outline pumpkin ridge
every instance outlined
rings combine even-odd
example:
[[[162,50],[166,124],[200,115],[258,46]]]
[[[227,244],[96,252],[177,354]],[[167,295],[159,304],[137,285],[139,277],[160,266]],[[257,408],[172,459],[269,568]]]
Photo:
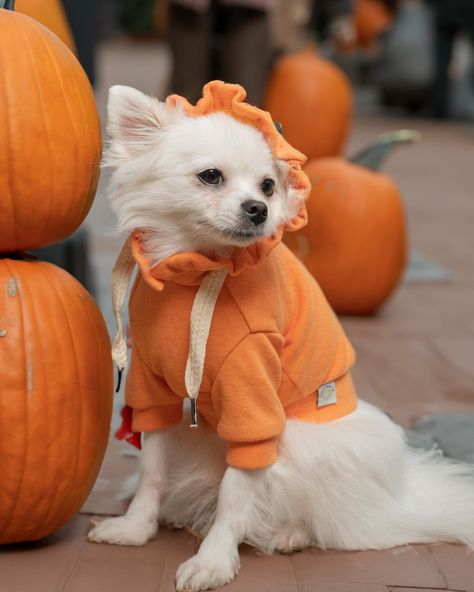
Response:
[[[57,62],[48,45],[40,33],[45,27],[35,21],[34,29],[49,58],[51,64],[56,76],[57,83],[61,88],[67,113],[73,130],[76,141],[74,145],[75,156],[74,161],[77,165],[73,167],[74,175],[74,179],[72,182],[73,187],[77,186],[77,178],[79,169],[80,153],[78,150],[78,145],[80,141],[78,136],[74,118],[72,115],[68,100],[68,96],[64,89],[64,86],[58,69]],[[74,84],[73,85],[77,97],[76,82],[75,77],[73,80]],[[84,110],[82,110],[83,114],[84,116]],[[48,136],[48,143],[49,141],[49,134]],[[82,106],[82,100],[81,102],[81,108]],[[88,210],[85,213],[87,214]]]
[[[49,202],[48,215],[44,222],[44,226],[49,230],[51,223],[53,211],[54,180],[54,176],[52,172],[51,165],[53,161],[53,152],[51,146],[50,139],[49,128],[45,114],[45,103],[41,83],[38,77],[37,69],[33,68],[36,84],[37,95],[41,106],[41,116],[46,134],[46,141],[49,158],[48,162],[49,182]],[[23,28],[19,28],[23,37],[25,47],[30,57],[30,61],[34,64],[34,57],[29,36],[25,34]],[[46,46],[41,38],[44,47]]]
[[[78,354],[75,345],[74,335],[71,326],[69,317],[61,291],[57,289],[56,281],[48,281],[49,285],[61,304],[62,312],[62,317],[65,319],[64,326],[68,328],[73,354],[75,375],[75,383],[77,386],[77,391],[82,394],[80,373],[77,362]],[[81,396],[77,397],[79,408],[77,426],[77,433],[75,441],[75,450],[79,452],[82,432],[82,422],[83,408]],[[69,483],[70,490],[73,491],[78,477],[78,454],[75,454],[74,470],[72,472],[72,476]],[[60,526],[65,520],[64,516],[69,516],[71,512],[70,505],[60,514]],[[54,501],[57,497],[58,487],[56,493],[50,506],[50,510],[46,516],[45,521],[46,523],[54,508]],[[61,274],[57,273],[57,268],[52,266],[55,270],[56,276],[60,279]]]
[[[40,335],[40,325],[38,321],[39,316],[37,308],[37,299],[31,297],[31,304],[29,308],[30,317],[32,318],[32,324],[34,328],[34,334]],[[47,395],[42,400],[42,406],[46,411],[45,416],[46,420],[43,424],[47,430],[46,441],[51,441],[50,437],[50,412],[51,408]],[[49,477],[47,480],[47,491],[53,490],[53,480],[51,480],[51,470],[50,455],[46,453],[45,469],[43,474]],[[47,389],[48,382],[45,372],[44,364],[38,364],[41,368],[43,388],[38,388],[39,392],[42,392]],[[41,354],[40,359],[44,360],[44,353],[43,340],[39,340],[38,343]],[[41,528],[41,522],[31,523],[30,526],[35,531]],[[38,514],[38,519],[42,522],[46,522],[46,520]],[[35,281],[37,280],[36,273],[35,274]],[[48,514],[46,511],[46,517]]]
[[[71,112],[70,105],[68,101],[68,96],[66,92],[64,92],[64,86],[58,69],[57,62],[48,45],[44,41],[43,37],[38,32],[38,26],[34,27],[49,57],[55,73],[58,84],[63,92],[65,106],[71,123],[71,127],[74,131],[74,135],[77,141],[74,143],[75,157],[74,162],[78,165],[73,167],[74,171],[74,180],[73,185],[77,186],[77,180],[78,172],[81,167],[79,166],[80,160],[80,154],[78,150],[78,145],[81,140],[78,137],[77,129],[75,120]],[[73,86],[76,97],[78,97],[77,88],[77,82],[76,78],[72,78]],[[83,118],[87,121],[87,117],[84,117],[84,112],[82,100],[80,102]],[[90,208],[90,203],[88,208],[83,215],[83,219]],[[39,23],[38,23],[39,27],[43,26]]]
[[[26,470],[27,463],[26,460],[28,456],[29,449],[28,444],[28,406],[25,400],[24,403],[24,445],[23,457],[21,464],[21,476],[18,482],[17,490],[10,511],[10,513],[2,530],[2,535],[5,536],[13,520],[16,508],[18,504]],[[23,308],[21,305],[21,289],[18,289],[18,305],[21,315],[21,329],[23,345],[22,352],[26,352],[25,345],[26,342],[24,328],[24,317]],[[7,269],[13,278],[17,281],[16,269],[12,274],[8,259],[4,260]],[[26,359],[24,359],[24,366],[26,366]],[[21,283],[19,283],[19,288],[22,288]],[[26,380],[26,371],[25,373],[25,382]]]
[[[89,306],[84,306],[86,314],[88,329],[88,333],[90,337],[90,342],[94,347],[94,355],[96,359],[100,359],[100,353],[97,346],[98,340],[98,336],[89,313]],[[103,415],[100,413],[101,401],[101,397],[95,397],[96,408],[96,412],[99,417]],[[98,373],[94,380],[98,380],[98,387],[97,392],[102,392],[102,374]],[[101,443],[97,437],[96,440],[96,444],[94,454],[94,458],[97,459]],[[96,478],[97,478],[96,467],[96,461],[94,464],[94,471],[92,471],[92,488]],[[93,427],[99,429],[101,426],[95,426]]]
[[[10,211],[12,212],[13,218],[16,222],[15,212],[14,193],[15,193],[12,181],[13,181],[12,176],[9,171],[9,166],[6,167],[7,173],[6,173],[8,181],[10,202],[11,206]],[[0,51],[0,70],[3,74],[3,92],[5,100],[5,105],[9,104],[7,87],[8,88],[6,77],[6,70],[5,65],[2,60],[2,54]],[[8,114],[5,110],[6,133],[7,139],[7,144],[10,158],[5,160],[10,163],[12,159],[11,138],[12,136]],[[16,247],[17,241],[16,224],[10,225],[10,227],[13,234],[13,240]]]
[[[78,452],[75,456],[76,460],[75,465],[75,469],[72,480],[70,484],[71,489],[76,491],[81,488],[81,479],[78,484],[78,477],[81,477],[80,472],[80,462],[81,456],[80,452],[83,451],[85,456],[87,456],[87,449],[80,445],[83,436],[84,414],[84,407],[82,403],[82,398],[80,395],[79,400],[79,442],[76,449]],[[78,297],[77,290],[73,290],[74,283],[70,283],[66,286],[65,295],[66,299],[71,302]],[[89,313],[87,304],[83,303],[80,307],[84,311],[90,327],[89,317]],[[94,483],[97,477],[97,474],[91,476],[92,483],[87,482],[87,489],[91,490]],[[60,519],[61,523],[67,521],[70,512],[64,512]],[[89,343],[89,348],[94,341],[94,347],[98,341],[91,339],[91,331],[88,329]],[[68,314],[68,324],[73,339],[73,332]],[[96,437],[96,451],[99,446],[99,439]],[[80,357],[75,350],[75,359],[80,359]],[[75,512],[80,511],[80,506],[76,508],[73,504]],[[66,310],[63,299],[61,299],[66,313]],[[77,390],[82,393],[82,387]],[[100,394],[103,391],[96,389]],[[100,355],[95,358],[100,360]],[[102,373],[99,372],[99,379]],[[77,373],[80,377],[80,372]],[[96,400],[101,397],[96,397]],[[94,474],[94,471],[89,472]],[[75,278],[72,279],[76,282]],[[85,425],[88,425],[86,421]]]
[[[96,191],[96,189],[92,190],[93,186],[97,187],[99,176],[99,163],[101,159],[101,151],[100,149],[97,162],[97,158],[91,163],[92,169],[87,171],[91,178],[89,186],[89,199],[84,201],[84,208],[81,214],[84,220],[92,206]],[[84,98],[79,91],[78,86],[78,80],[74,77],[73,84],[73,89],[81,109],[85,123],[85,128],[87,128],[88,142],[92,147],[94,143],[93,139],[94,133],[90,125],[90,119],[86,116],[87,110],[86,106],[84,102]],[[101,144],[102,140],[100,140]]]
[[[95,359],[101,359],[104,350],[99,346],[104,334],[98,330],[98,325],[91,316],[91,309],[88,302],[84,307],[88,324],[88,333],[91,337],[90,341],[94,343],[95,355]],[[97,478],[102,463],[101,461],[100,450],[107,446],[111,419],[111,413],[106,426],[102,440],[98,437],[95,438],[96,442],[94,456],[95,460],[94,467],[94,471],[91,471],[91,480],[88,489],[92,490],[94,484]],[[95,397],[97,417],[103,417],[107,415],[107,403],[104,397]],[[98,384],[97,392],[102,393],[105,391],[106,384],[103,373],[99,372],[96,377],[98,379],[97,386]],[[111,349],[110,340],[108,338],[106,351],[110,353]],[[97,432],[101,433],[101,425],[94,425]],[[113,380],[113,372],[112,374],[112,382]],[[106,328],[107,337],[108,332]]]

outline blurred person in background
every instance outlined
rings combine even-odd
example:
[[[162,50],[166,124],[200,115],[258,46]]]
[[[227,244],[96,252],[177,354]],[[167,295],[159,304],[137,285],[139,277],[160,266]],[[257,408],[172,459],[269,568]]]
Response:
[[[469,37],[472,47],[474,43],[474,0],[429,0],[434,10],[435,32],[435,47],[434,51],[435,61],[435,66],[432,99],[432,113],[435,117],[444,118],[448,116],[450,95],[449,68],[452,56],[454,41],[459,34],[464,33]]]
[[[354,15],[356,4],[356,0],[313,0],[312,12],[309,26],[315,34],[318,41],[323,42],[330,40],[335,43],[339,49],[343,50],[352,48],[356,42],[357,34],[355,26]]]
[[[272,50],[270,23],[270,13],[277,0],[170,0],[168,11],[168,22],[169,40],[173,58],[173,71],[171,85],[171,91],[184,96],[193,103],[201,97],[203,84],[213,79],[221,79],[229,82],[241,84],[247,90],[247,100],[252,104],[261,105],[265,88]]]

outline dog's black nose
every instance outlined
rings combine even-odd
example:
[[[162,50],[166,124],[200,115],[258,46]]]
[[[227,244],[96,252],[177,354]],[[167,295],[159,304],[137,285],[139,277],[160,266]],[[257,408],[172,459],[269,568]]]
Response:
[[[268,210],[267,206],[264,202],[260,201],[252,200],[244,201],[241,206],[247,216],[253,224],[258,225],[262,224],[266,219],[268,214]]]

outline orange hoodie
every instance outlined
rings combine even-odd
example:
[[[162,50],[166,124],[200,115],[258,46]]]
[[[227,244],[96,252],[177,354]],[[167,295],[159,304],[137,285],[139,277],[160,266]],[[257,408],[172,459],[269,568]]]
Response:
[[[169,427],[180,422],[186,390],[184,381],[189,342],[189,321],[192,307],[201,279],[206,272],[226,265],[230,271],[216,303],[207,345],[203,378],[199,392],[199,413],[228,444],[227,462],[232,466],[242,468],[262,468],[276,461],[278,438],[284,429],[286,417],[313,422],[325,422],[344,416],[356,408],[356,398],[349,371],[354,361],[354,353],[340,325],[315,280],[284,245],[273,239],[255,249],[242,250],[236,259],[212,259],[196,253],[186,253],[173,256],[151,269],[140,251],[140,235],[134,235],[133,251],[141,270],[131,294],[130,311],[133,345],[131,365],[127,379],[126,402],[133,410],[133,431],[145,432]],[[334,381],[336,402],[326,405],[319,398],[318,388]]]
[[[126,386],[126,401],[133,411],[133,432],[146,432],[177,425],[182,419],[183,401],[187,394],[185,375],[189,351],[191,310],[203,278],[210,272],[224,268],[228,272],[215,304],[205,353],[203,374],[199,389],[199,414],[228,444],[227,461],[231,466],[248,469],[264,468],[276,461],[278,453],[278,439],[284,429],[286,418],[318,423],[337,419],[353,411],[358,404],[349,371],[354,361],[354,352],[338,321],[313,277],[281,242],[282,227],[276,235],[236,252],[232,258],[211,258],[198,253],[177,254],[152,267],[142,252],[140,231],[132,234],[132,254],[141,269],[131,293],[129,309],[133,345],[131,363]],[[205,89],[204,98],[194,107],[184,102],[185,110],[194,115],[220,109],[260,128],[274,153],[288,162],[291,184],[307,190],[308,182],[300,167],[305,158],[286,143],[276,131],[269,115],[242,102],[244,95],[239,86],[210,83]],[[307,218],[304,207],[287,226],[292,230],[302,226]],[[173,96],[170,101],[184,101]]]

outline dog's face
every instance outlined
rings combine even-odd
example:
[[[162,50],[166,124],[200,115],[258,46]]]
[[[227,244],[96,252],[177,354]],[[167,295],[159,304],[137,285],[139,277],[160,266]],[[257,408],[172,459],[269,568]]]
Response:
[[[177,252],[191,250],[206,252],[223,252],[230,247],[242,247],[273,234],[279,225],[294,216],[297,201],[288,186],[286,163],[276,160],[260,132],[251,126],[239,122],[232,117],[220,112],[193,118],[129,87],[112,87],[109,98],[108,129],[111,140],[106,164],[114,169],[111,186],[112,204],[118,216],[121,229],[129,231],[139,228],[148,231],[148,247],[155,262]]]

